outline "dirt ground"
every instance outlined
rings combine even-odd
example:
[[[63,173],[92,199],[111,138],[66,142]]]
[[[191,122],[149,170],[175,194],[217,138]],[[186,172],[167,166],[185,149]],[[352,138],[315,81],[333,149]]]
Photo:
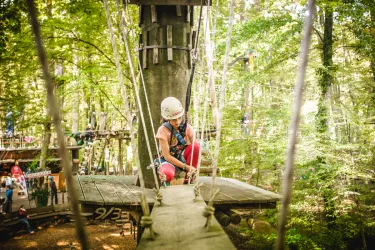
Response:
[[[46,249],[68,249],[81,249],[76,236],[74,223],[65,223],[67,224],[54,225],[50,225],[40,229],[36,229],[34,234],[30,234],[25,231],[21,232],[9,240],[0,242],[0,249],[13,250],[33,249],[37,250]],[[128,250],[132,250],[136,249],[136,242],[133,235],[126,229],[124,237],[119,234],[121,230],[113,224],[105,224],[104,223],[97,225],[86,225],[85,227],[88,237],[90,248],[94,250],[98,249],[117,250],[115,249]]]
[[[68,250],[73,249],[81,249],[79,242],[76,237],[75,226],[73,222],[68,222],[70,223],[55,225],[46,225],[35,230],[35,234],[30,234],[25,231],[22,231],[18,233],[12,238],[6,241],[0,241],[0,250],[13,250],[33,249],[37,250],[50,249],[64,249]],[[134,240],[134,235],[131,235],[128,229],[125,230],[125,236],[120,235],[121,230],[114,224],[112,224],[101,222],[99,223],[85,226],[88,237],[90,248],[94,250],[98,249],[115,250],[136,250],[136,240]],[[238,250],[247,250],[252,249],[250,246],[249,238],[238,232],[237,227],[231,225],[223,229]]]

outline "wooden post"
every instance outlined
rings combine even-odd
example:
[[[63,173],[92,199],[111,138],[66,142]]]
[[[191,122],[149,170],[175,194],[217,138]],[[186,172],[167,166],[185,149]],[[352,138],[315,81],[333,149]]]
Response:
[[[155,5],[151,5],[151,15],[152,23],[156,23],[157,21],[157,10]]]
[[[74,174],[76,174],[78,172],[79,160],[79,150],[77,149],[72,149],[71,153],[72,155],[72,163],[73,169],[72,167],[73,173]]]
[[[176,7],[176,15],[178,16],[182,16],[181,7],[182,6],[178,5]]]
[[[143,48],[143,59],[142,61],[143,69],[146,69],[147,67],[147,49],[145,48]],[[143,45],[146,46],[148,45],[148,31],[146,31],[148,30],[144,31],[143,36]]]
[[[229,216],[224,213],[220,211],[215,211],[215,216],[218,221],[221,225],[225,227],[229,225],[231,222],[231,220]]]
[[[119,143],[119,150],[118,159],[119,171],[119,175],[124,175],[123,162],[123,153],[122,144],[122,140],[120,137],[118,141]]]
[[[173,45],[172,40],[172,25],[167,25],[167,47],[168,45],[167,51],[167,55],[168,61],[172,61],[173,59],[173,49],[170,47]]]
[[[230,217],[230,221],[231,223],[236,225],[240,223],[241,221],[241,216],[237,213],[232,210],[227,210],[223,212]]]

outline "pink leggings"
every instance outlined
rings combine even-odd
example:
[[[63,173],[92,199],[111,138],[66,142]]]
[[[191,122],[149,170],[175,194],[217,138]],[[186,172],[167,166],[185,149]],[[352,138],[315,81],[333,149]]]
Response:
[[[184,159],[186,160],[186,164],[194,167],[197,168],[200,149],[200,145],[198,143],[194,143],[187,146],[183,153]],[[174,179],[175,174],[176,170],[175,168],[179,168],[168,162],[163,162],[160,168],[159,167],[159,172],[160,178],[163,173],[166,177],[166,182],[169,182]],[[193,151],[194,148],[194,153]]]

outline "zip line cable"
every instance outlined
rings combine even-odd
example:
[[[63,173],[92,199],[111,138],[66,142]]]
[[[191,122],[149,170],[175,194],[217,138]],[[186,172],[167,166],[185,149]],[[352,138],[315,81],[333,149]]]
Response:
[[[117,47],[114,34],[112,27],[111,18],[108,6],[107,0],[103,0],[103,4],[104,6],[107,19],[107,22],[110,33],[111,41],[115,59],[117,72],[119,79],[120,85],[126,113],[129,121],[131,121],[131,115],[128,98],[127,91],[124,84],[120,62],[117,50]],[[154,238],[154,233],[152,225],[153,224],[148,205],[146,196],[146,192],[145,187],[142,170],[140,162],[139,157],[136,157],[136,160],[141,188],[142,192],[141,193],[141,203],[143,214],[141,221],[142,226],[149,229],[151,238]],[[133,152],[133,155],[137,156],[138,155],[137,151],[137,147],[134,134],[132,122],[129,122],[130,131],[132,148]]]
[[[303,100],[303,92],[306,70],[308,59],[309,47],[310,43],[315,11],[316,9],[315,4],[315,0],[308,0],[308,11],[304,23],[304,29],[303,38],[301,44],[301,49],[298,74],[296,79],[295,92],[295,100],[292,115],[290,122],[290,128],[288,145],[287,150],[287,158],[285,164],[283,183],[283,187],[282,204],[279,215],[278,232],[275,248],[277,250],[284,249],[286,226],[289,205],[291,200],[293,179],[294,163],[295,152],[298,136],[298,132],[301,108]]]
[[[64,141],[64,137],[61,126],[61,119],[56,99],[54,93],[54,85],[48,69],[48,62],[45,50],[42,41],[39,24],[37,18],[35,4],[33,0],[28,0],[27,2],[31,25],[35,40],[36,47],[45,82],[47,93],[47,100],[50,114],[53,120],[58,139],[59,149],[59,153],[62,159],[62,163],[68,188],[68,192],[72,205],[76,227],[76,233],[80,241],[82,249],[87,250],[89,246],[86,233],[80,213],[78,199],[75,189],[75,183],[73,179],[72,169],[66,147]]]

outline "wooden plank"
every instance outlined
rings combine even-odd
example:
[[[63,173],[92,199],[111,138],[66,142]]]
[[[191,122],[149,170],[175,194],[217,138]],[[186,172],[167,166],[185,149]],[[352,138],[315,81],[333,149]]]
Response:
[[[201,4],[201,0],[129,0],[130,5],[131,4],[142,5],[181,5],[196,6],[200,6]],[[212,1],[204,0],[203,3],[204,7],[205,5],[206,7],[209,2],[210,6],[212,5]]]
[[[192,6],[190,9],[190,26],[193,26],[194,24],[194,9]],[[212,2],[213,1],[210,1],[210,5]]]
[[[138,57],[140,62],[140,66],[139,67],[143,68],[143,50],[139,50],[138,53]],[[141,48],[143,47],[143,35],[141,32],[139,35],[139,44],[138,42],[139,48]]]
[[[121,205],[127,206],[140,205],[140,198],[142,191],[141,187],[135,186],[134,183],[135,176],[129,176],[125,175],[123,176],[107,175],[106,178],[108,185],[112,186],[116,194],[122,201]],[[147,201],[149,205],[153,205],[155,202],[155,198],[156,196],[154,190],[150,189],[146,189],[146,193]],[[93,178],[100,178],[100,175],[96,176],[90,176]],[[110,193],[104,195],[114,195]],[[121,204],[116,204],[119,205]]]
[[[178,16],[182,16],[181,7],[182,6],[178,5],[176,7],[176,15]]]
[[[143,64],[142,62],[143,69],[146,69],[147,67],[147,49],[145,48],[143,48]],[[146,46],[148,45],[148,31],[144,31],[143,36],[143,45]]]
[[[153,48],[153,64],[158,64],[159,60],[158,61],[159,57],[159,49],[157,48]],[[154,39],[154,43],[155,45],[159,45],[159,34],[158,34],[160,29],[158,26],[156,29],[155,27]]]
[[[75,189],[76,194],[77,194],[79,202],[80,201],[84,201],[85,199],[82,188],[81,184],[79,180],[79,176],[77,174],[76,178]]]
[[[153,48],[153,64],[158,64],[158,56],[159,58],[158,53],[158,48]]]
[[[208,231],[205,228],[206,219],[202,214],[206,205],[201,198],[197,202],[193,202],[194,196],[194,186],[183,185],[181,186],[175,186],[162,189],[164,199],[162,206],[155,204],[151,214],[154,223],[153,225],[154,229],[158,234],[155,240],[149,240],[149,230],[145,230],[137,249],[160,249],[164,250],[185,249],[189,250],[204,249],[236,249],[233,245],[215,218],[212,218],[212,224]]]
[[[139,205],[141,200],[140,199],[140,194],[135,188],[134,190],[134,186],[129,187],[116,176],[107,176],[108,185],[110,185],[114,190],[114,191],[122,201],[123,204],[130,204]]]
[[[91,179],[95,180],[95,184],[102,197],[104,201],[104,205],[113,205],[122,204],[122,201],[117,194],[111,185],[109,185],[109,183],[107,180],[107,176],[103,175],[97,175],[95,179],[93,178]]]
[[[191,18],[191,14],[190,16],[191,9],[190,6],[187,6],[186,17],[185,19],[187,20],[185,21],[190,23]]]
[[[216,178],[216,186],[222,190],[218,195],[214,201],[215,204],[219,204],[240,203],[240,204],[247,203],[266,203],[279,201],[281,198],[281,196],[272,192],[244,183],[238,181],[233,179],[227,178]],[[211,187],[211,177],[200,177],[198,180],[204,184],[201,190],[204,200],[208,201],[209,197],[209,191]]]
[[[191,48],[194,49],[195,49],[195,41],[197,32],[194,30],[192,34],[191,44]]]
[[[172,25],[167,25],[167,46],[170,47],[173,45],[172,40]],[[173,59],[173,49],[171,48],[167,48],[167,57],[168,61],[172,61]]]
[[[79,182],[80,180],[82,190],[85,200],[80,202],[83,202],[87,204],[91,204],[104,205],[104,201],[102,197],[95,184],[95,180],[93,180],[92,181],[91,176],[87,175],[88,176],[79,176]]]
[[[155,5],[151,5],[151,17],[152,23],[156,23],[157,21],[157,10]]]

